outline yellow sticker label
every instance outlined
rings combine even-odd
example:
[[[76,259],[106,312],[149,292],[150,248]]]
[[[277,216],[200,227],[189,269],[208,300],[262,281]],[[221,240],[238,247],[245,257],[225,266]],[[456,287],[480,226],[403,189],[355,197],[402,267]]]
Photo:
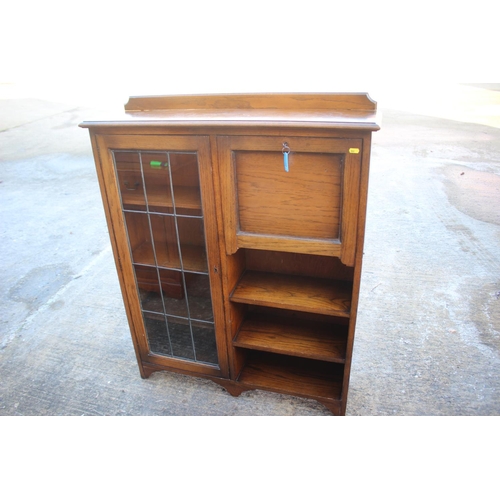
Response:
[[[349,153],[358,154],[359,154],[360,151],[359,148],[349,148]]]

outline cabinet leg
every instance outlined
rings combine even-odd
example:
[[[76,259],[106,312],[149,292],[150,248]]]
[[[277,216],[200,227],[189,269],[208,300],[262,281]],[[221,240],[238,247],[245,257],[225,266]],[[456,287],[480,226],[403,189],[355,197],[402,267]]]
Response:
[[[319,401],[322,405],[326,407],[334,416],[343,416],[344,414],[341,409],[340,405],[337,403],[330,403],[323,401]]]
[[[235,397],[237,397],[243,392],[248,389],[245,388],[239,385],[238,385],[231,381],[221,380],[216,380],[217,384],[218,383],[226,389],[229,394]]]
[[[148,379],[151,375],[153,373],[158,370],[154,368],[152,368],[146,365],[142,365],[140,368],[140,373],[142,378],[144,379]]]

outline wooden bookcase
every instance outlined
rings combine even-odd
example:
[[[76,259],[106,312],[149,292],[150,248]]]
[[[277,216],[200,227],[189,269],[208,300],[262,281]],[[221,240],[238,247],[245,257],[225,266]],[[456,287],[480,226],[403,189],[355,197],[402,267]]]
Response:
[[[336,414],[345,415],[361,275],[371,139],[372,132],[378,130],[375,103],[365,94],[240,94],[230,95],[131,97],[122,116],[103,121],[84,122],[81,126],[89,129],[100,186],[122,292],[141,375],[147,377],[156,370],[168,370],[208,378],[222,385],[235,397],[245,390],[258,389],[316,399]]]

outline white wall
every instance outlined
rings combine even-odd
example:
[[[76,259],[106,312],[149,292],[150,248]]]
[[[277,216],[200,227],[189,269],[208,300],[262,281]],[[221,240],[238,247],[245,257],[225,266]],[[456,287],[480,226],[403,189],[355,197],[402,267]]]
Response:
[[[183,93],[265,91],[368,91],[377,100],[377,92],[406,88],[410,90],[438,82],[500,82],[500,71],[496,49],[496,15],[493,2],[481,0],[465,3],[443,1],[395,2],[382,1],[344,2],[310,0],[302,2],[269,1],[238,2],[218,1],[172,2],[91,0],[78,2],[18,0],[2,8],[0,83],[15,83],[26,92],[57,100],[116,102],[122,105],[129,95]]]

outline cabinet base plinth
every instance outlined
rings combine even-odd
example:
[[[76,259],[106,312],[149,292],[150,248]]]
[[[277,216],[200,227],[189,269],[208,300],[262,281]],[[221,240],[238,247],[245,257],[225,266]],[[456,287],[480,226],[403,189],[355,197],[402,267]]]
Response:
[[[267,392],[272,392],[289,395],[303,399],[311,399],[317,401],[329,410],[335,416],[341,416],[345,414],[342,411],[342,402],[339,400],[330,400],[327,398],[309,397],[290,391],[273,390],[272,388],[263,388],[228,379],[201,374],[193,374],[179,370],[175,370],[169,369],[163,366],[142,363],[141,368],[141,378],[148,379],[154,372],[171,372],[204,378],[216,383],[224,388],[231,396],[236,397],[240,396],[243,392],[255,390],[263,390]]]

